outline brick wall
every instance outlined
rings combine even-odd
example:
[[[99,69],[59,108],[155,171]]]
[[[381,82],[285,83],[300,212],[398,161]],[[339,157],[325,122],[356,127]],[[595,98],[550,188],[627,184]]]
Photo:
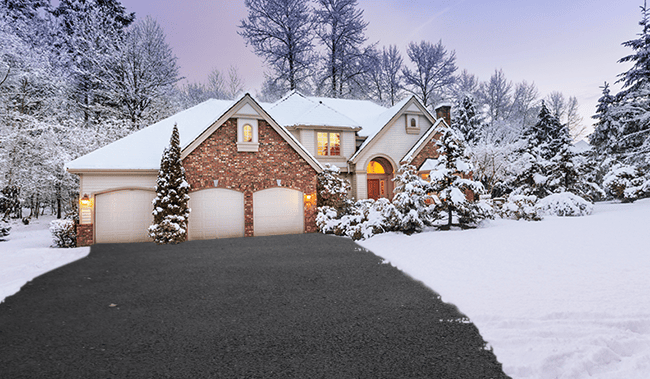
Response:
[[[214,180],[218,180],[218,188],[233,189],[244,193],[245,211],[245,236],[253,236],[253,193],[265,189],[278,187],[277,180],[281,180],[281,187],[298,190],[306,194],[316,194],[317,172],[264,120],[258,121],[259,152],[238,152],[236,143],[237,139],[237,119],[229,119],[183,160],[187,180],[192,191],[210,188],[214,188]],[[305,205],[305,232],[315,232],[316,208]]]
[[[93,224],[76,224],[77,242],[77,246],[89,246],[94,243],[93,236],[93,230],[94,232]]]
[[[436,144],[437,140],[441,137],[440,133],[436,133],[433,137],[421,150],[413,159],[410,163],[418,169],[423,164],[426,159],[433,158],[437,158],[438,154],[437,150],[438,148]]]

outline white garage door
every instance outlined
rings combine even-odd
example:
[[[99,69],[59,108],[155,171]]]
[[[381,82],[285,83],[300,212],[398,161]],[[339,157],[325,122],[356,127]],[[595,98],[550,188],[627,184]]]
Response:
[[[286,234],[296,234],[303,233],[304,227],[303,196],[302,192],[285,188],[274,188],[255,192],[253,195],[254,236]]]
[[[189,230],[189,239],[193,240],[238,237],[244,237],[244,196],[242,192],[232,190],[216,188],[197,191],[190,193],[190,198],[189,205],[191,209],[188,228]]]
[[[137,190],[121,190],[96,196],[95,225],[96,243],[132,242],[141,242],[152,241],[148,236],[147,228],[153,223],[152,208],[152,202],[155,197],[155,192],[151,191]]]

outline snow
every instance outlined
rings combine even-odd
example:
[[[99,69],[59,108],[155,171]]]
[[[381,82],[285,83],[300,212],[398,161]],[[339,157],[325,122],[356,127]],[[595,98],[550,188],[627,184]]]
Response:
[[[50,216],[42,216],[38,219],[32,219],[29,225],[24,225],[20,222],[12,222],[12,228],[9,236],[5,237],[6,241],[0,241],[0,303],[6,298],[18,292],[22,286],[34,278],[51,270],[87,256],[90,252],[90,247],[70,248],[51,248],[52,242],[52,237],[48,229],[50,223],[54,218]]]
[[[630,204],[596,203],[593,215],[582,217],[548,217],[539,222],[500,220],[490,221],[480,229],[444,232],[430,231],[410,236],[395,233],[381,234],[359,243],[440,294],[444,301],[454,304],[475,323],[484,338],[490,345],[507,374],[514,378],[650,378],[650,256],[650,235],[647,224],[647,216],[650,212],[650,198]]]

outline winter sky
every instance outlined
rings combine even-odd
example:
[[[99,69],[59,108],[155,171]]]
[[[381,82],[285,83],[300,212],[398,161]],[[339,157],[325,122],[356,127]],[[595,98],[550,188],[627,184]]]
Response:
[[[399,47],[406,62],[406,47],[409,42],[425,40],[436,42],[440,39],[449,50],[456,50],[458,70],[466,69],[483,81],[489,79],[495,69],[501,68],[509,80],[516,82],[524,80],[535,83],[543,96],[552,91],[561,91],[567,96],[576,96],[580,104],[584,124],[590,126],[603,81],[614,83],[618,75],[630,66],[617,63],[620,58],[631,53],[630,49],[620,46],[622,42],[635,38],[639,32],[640,8],[644,0],[541,0],[533,1],[509,0],[359,0],[359,4],[369,25],[366,34],[370,42],[379,42],[379,47],[394,44]],[[237,26],[247,13],[243,0],[121,0],[122,4],[139,18],[150,15],[164,27],[168,41],[179,60],[181,75],[190,81],[204,81],[213,67],[225,72],[232,65],[237,66],[249,92],[256,94],[262,82],[265,67],[261,59],[255,56],[237,33]]]

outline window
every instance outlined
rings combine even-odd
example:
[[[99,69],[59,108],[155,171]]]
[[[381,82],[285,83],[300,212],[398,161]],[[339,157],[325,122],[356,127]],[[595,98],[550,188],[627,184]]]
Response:
[[[251,125],[249,124],[245,124],[243,127],[243,142],[252,142],[253,136],[253,129]]]
[[[385,170],[383,166],[378,162],[373,160],[368,164],[367,171],[368,174],[385,174]]]
[[[410,126],[413,127],[417,127],[417,122],[415,118],[411,118],[410,122]]]
[[[340,147],[340,133],[317,132],[317,154],[320,156],[341,156]]]

